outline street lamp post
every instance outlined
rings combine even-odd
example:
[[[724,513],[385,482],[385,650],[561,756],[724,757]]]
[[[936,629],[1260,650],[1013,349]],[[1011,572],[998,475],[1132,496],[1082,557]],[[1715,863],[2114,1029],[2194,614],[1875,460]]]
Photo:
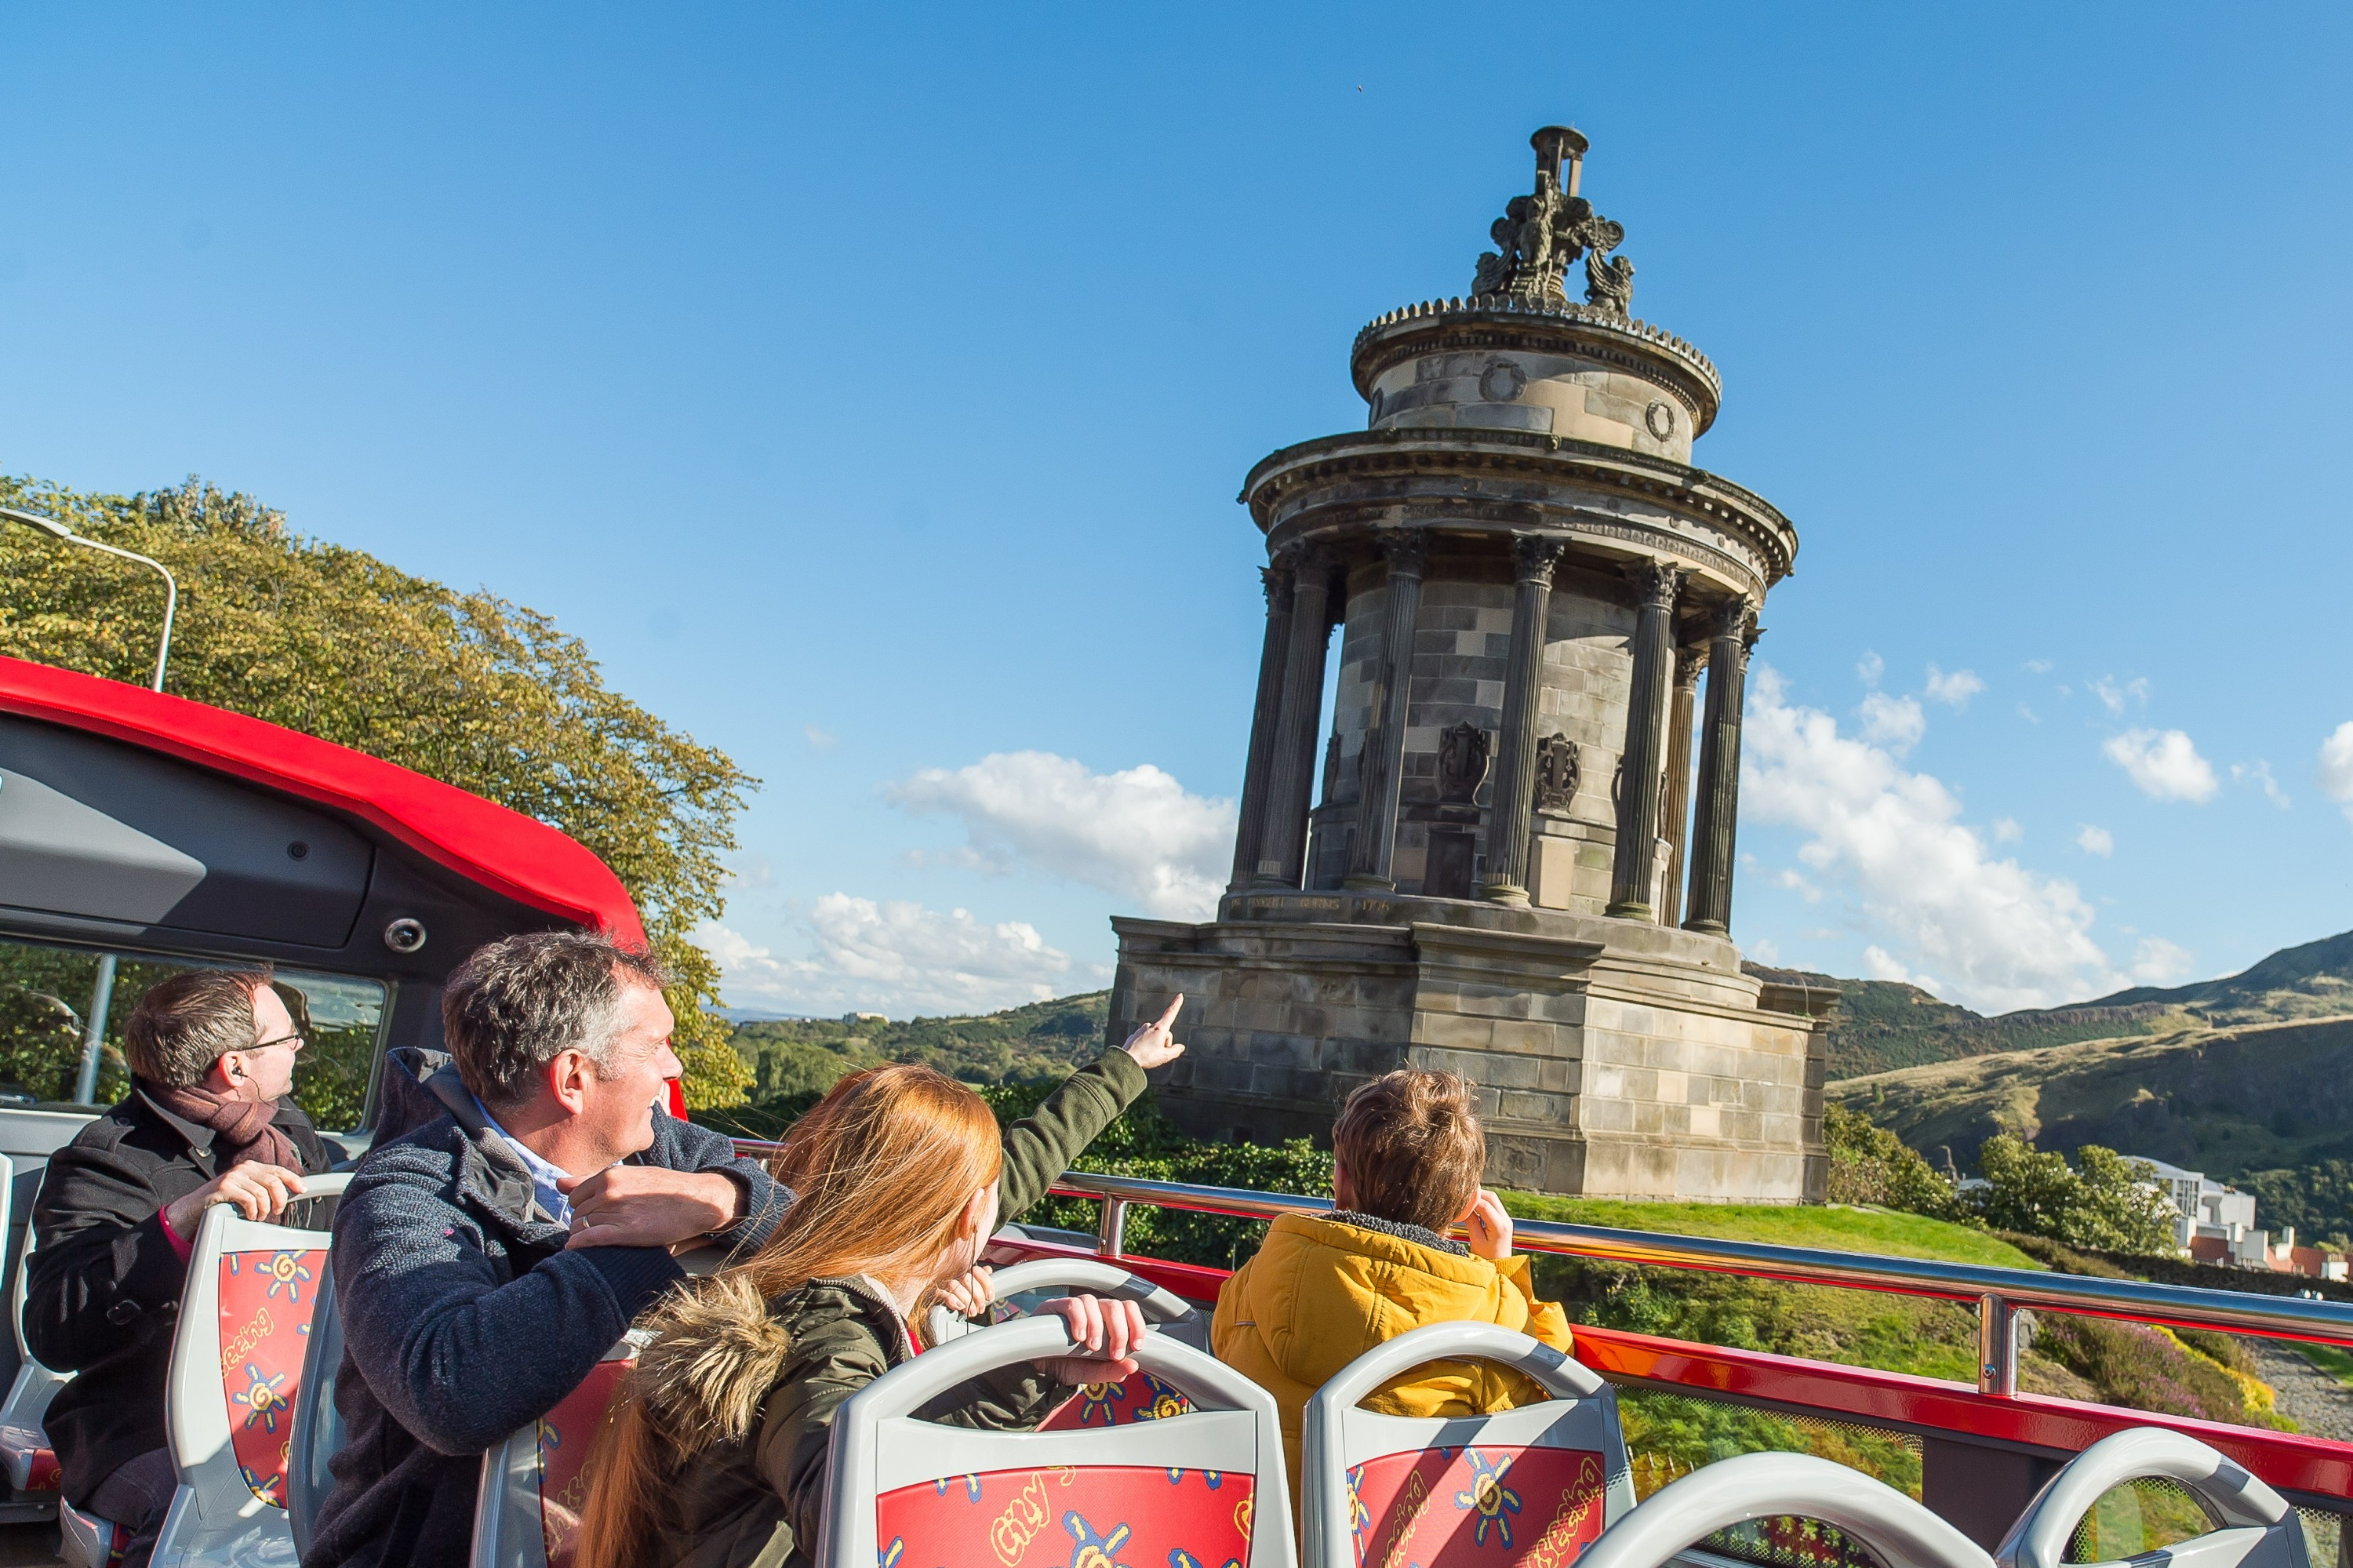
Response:
[[[160,693],[163,689],[176,606],[176,582],[168,569],[153,558],[78,535],[66,524],[51,517],[14,508],[0,507],[0,519],[26,525],[60,541],[92,549],[149,567],[162,576],[166,587],[166,602],[152,688]],[[76,1103],[92,1103],[117,967],[116,956],[111,953],[100,956],[74,1090]]]
[[[78,535],[66,524],[51,517],[17,509],[0,506],[0,518],[26,525],[60,541],[92,549],[144,565],[162,576],[166,585],[166,603],[152,689],[162,692],[176,603],[176,582],[168,569],[161,563],[150,557]]]

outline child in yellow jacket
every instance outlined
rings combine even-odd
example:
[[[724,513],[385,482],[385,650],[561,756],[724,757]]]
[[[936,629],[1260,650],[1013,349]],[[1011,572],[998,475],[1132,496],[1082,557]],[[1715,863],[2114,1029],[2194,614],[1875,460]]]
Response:
[[[1280,1408],[1296,1519],[1303,1407],[1320,1386],[1366,1350],[1415,1329],[1445,1320],[1498,1324],[1567,1352],[1573,1340],[1561,1307],[1534,1298],[1528,1259],[1512,1254],[1512,1222],[1494,1193],[1478,1185],[1486,1150],[1472,1086],[1457,1074],[1408,1068],[1362,1085],[1349,1097],[1334,1131],[1335,1211],[1327,1216],[1280,1215],[1259,1251],[1221,1287],[1210,1330],[1216,1355],[1272,1393]],[[1376,1413],[1419,1417],[1487,1414],[1548,1397],[1531,1379],[1484,1361],[1440,1361],[1414,1368],[1363,1402]],[[1468,1245],[1445,1234],[1460,1224],[1469,1234]]]

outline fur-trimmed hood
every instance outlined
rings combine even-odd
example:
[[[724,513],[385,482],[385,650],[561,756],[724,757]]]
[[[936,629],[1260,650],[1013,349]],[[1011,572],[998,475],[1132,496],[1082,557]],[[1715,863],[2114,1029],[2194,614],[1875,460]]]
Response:
[[[744,1442],[758,1425],[765,1404],[784,1377],[797,1347],[806,1353],[849,1334],[872,1342],[889,1366],[909,1359],[913,1351],[895,1309],[861,1280],[816,1279],[774,1301],[764,1300],[747,1271],[732,1269],[677,1286],[640,1320],[639,1329],[652,1338],[639,1354],[629,1385],[650,1424],[682,1453],[702,1453],[718,1445]]]

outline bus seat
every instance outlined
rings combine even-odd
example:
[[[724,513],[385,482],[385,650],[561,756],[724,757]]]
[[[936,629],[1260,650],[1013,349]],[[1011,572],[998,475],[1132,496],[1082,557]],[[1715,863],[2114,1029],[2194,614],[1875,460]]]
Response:
[[[1848,1466],[1810,1455],[1767,1452],[1743,1455],[1701,1467],[1656,1492],[1617,1521],[1577,1561],[1577,1568],[1662,1568],[1715,1531],[1761,1519],[1793,1516],[1829,1523],[1865,1547],[1886,1568],[1993,1568],[1989,1555],[1954,1527],[1909,1497]]]
[[[2273,1489],[2212,1447],[2186,1435],[2144,1426],[2116,1433],[2086,1448],[2052,1478],[2000,1546],[1994,1559],[2000,1568],[2061,1568],[2078,1524],[2102,1496],[2118,1486],[2147,1477],[2173,1481],[2187,1489],[2220,1527],[2196,1538],[2166,1546],[2159,1554],[2177,1568],[2309,1568],[2304,1529],[2292,1507]]]
[[[339,1305],[334,1291],[331,1253],[318,1271],[316,1305],[303,1349],[301,1379],[291,1411],[292,1438],[287,1463],[285,1494],[289,1522],[299,1556],[308,1552],[320,1510],[332,1486],[328,1462],[342,1446],[345,1436],[342,1417],[334,1401],[334,1388],[343,1353]]]
[[[62,1500],[57,1509],[60,1532],[59,1559],[70,1568],[116,1568],[125,1547],[129,1544],[130,1532],[126,1527],[88,1513]]]
[[[1208,1351],[1208,1314],[1170,1291],[1109,1262],[1048,1257],[995,1271],[994,1283],[998,1298],[993,1322],[1026,1316],[1044,1300],[1081,1291],[1105,1298],[1137,1301],[1150,1326],[1197,1350]],[[1166,1382],[1140,1370],[1118,1384],[1089,1384],[1044,1423],[1042,1430],[1063,1430],[1164,1418],[1190,1409],[1183,1395]],[[925,1343],[935,1345],[976,1332],[984,1326],[936,1304],[925,1317]]]
[[[19,1360],[17,1371],[5,1399],[0,1401],[0,1475],[5,1476],[9,1495],[0,1502],[0,1520],[22,1510],[26,1517],[47,1517],[55,1505],[60,1470],[41,1423],[53,1394],[71,1377],[41,1365],[30,1353],[23,1324],[34,1232],[29,1215],[23,1225],[23,1241],[9,1292],[11,1321]],[[13,1183],[8,1158],[0,1154],[0,1226],[13,1216],[7,1199]]]
[[[1163,1332],[1148,1332],[1134,1354],[1142,1368],[1183,1394],[1189,1408],[1168,1418],[1092,1430],[979,1431],[916,1420],[912,1414],[938,1394],[981,1372],[1068,1351],[1068,1326],[1058,1317],[1040,1317],[996,1325],[934,1348],[875,1380],[837,1412],[830,1439],[827,1501],[813,1562],[820,1568],[930,1568],[930,1564],[1021,1562],[1034,1540],[1047,1538],[1036,1558],[1082,1563],[1202,1564],[1206,1568],[1289,1568],[1295,1561],[1278,1412],[1271,1396],[1237,1372]]]
[[[328,1251],[327,1233],[245,1220],[231,1204],[207,1208],[193,1248],[167,1381],[167,1431],[179,1484],[153,1555],[158,1563],[199,1559],[224,1563],[289,1561],[293,1546],[286,1516],[285,1482],[293,1435],[293,1412]],[[339,1197],[347,1174],[306,1177],[305,1189],[315,1197]]]
[[[1409,1561],[1429,1566],[1487,1561],[1494,1545],[1525,1562],[1569,1562],[1636,1505],[1613,1390],[1596,1374],[1569,1357],[1522,1333],[1488,1324],[1440,1323],[1413,1330],[1367,1351],[1325,1383],[1306,1406],[1303,1422],[1301,1503],[1308,1568],[1355,1568],[1361,1563]],[[1480,1360],[1511,1367],[1535,1381],[1553,1396],[1542,1403],[1480,1416],[1406,1418],[1363,1410],[1358,1401],[1410,1369],[1432,1361]]]
[[[634,1332],[617,1342],[583,1382],[547,1415],[512,1435],[484,1456],[470,1558],[472,1568],[569,1568],[577,1531],[585,1481],[582,1472],[603,1419],[640,1347]]]

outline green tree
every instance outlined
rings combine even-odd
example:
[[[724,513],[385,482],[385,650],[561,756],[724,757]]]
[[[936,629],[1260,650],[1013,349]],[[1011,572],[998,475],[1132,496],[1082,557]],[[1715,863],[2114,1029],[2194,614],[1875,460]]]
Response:
[[[559,827],[605,859],[632,893],[654,945],[677,979],[670,993],[690,1104],[722,1105],[740,1100],[750,1078],[717,1014],[718,968],[690,934],[723,907],[722,860],[752,779],[721,751],[699,744],[608,687],[585,644],[542,614],[483,592],[464,593],[402,572],[365,554],[290,534],[279,512],[193,479],[174,488],[129,496],[79,493],[34,481],[0,478],[0,502],[58,516],[81,534],[163,560],[179,580],[181,595],[166,688],[178,694],[265,719],[408,767]],[[150,677],[164,590],[153,574],[96,552],[62,546],[24,528],[0,528],[1,653],[142,684]]]
[[[1973,1195],[1979,1216],[1993,1228],[2048,1237],[2069,1246],[2141,1254],[2164,1254],[2173,1250],[2173,1214],[2170,1205],[2153,1185],[2154,1171],[2144,1161],[2130,1160],[2099,1145],[2080,1148],[2074,1169],[2060,1152],[2038,1150],[2006,1132],[1986,1140],[1979,1152],[1980,1170],[1989,1185]]]
[[[1967,1217],[1952,1184],[1935,1171],[1917,1152],[1906,1146],[1891,1131],[1878,1127],[1863,1116],[1832,1104],[1825,1107],[1824,1140],[1830,1158],[1826,1196],[1830,1202],[1875,1205],[1941,1219]]]

